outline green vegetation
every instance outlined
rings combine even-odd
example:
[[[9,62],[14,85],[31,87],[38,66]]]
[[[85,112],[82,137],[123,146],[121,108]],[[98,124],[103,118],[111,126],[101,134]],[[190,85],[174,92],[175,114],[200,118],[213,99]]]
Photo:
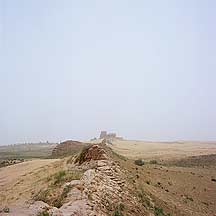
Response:
[[[162,208],[155,207],[154,212],[155,216],[164,216],[165,215]]]
[[[138,191],[138,196],[140,200],[140,201],[145,208],[151,208],[152,206],[151,207],[151,203],[149,199],[149,197],[148,199],[142,188]]]
[[[64,200],[67,196],[68,192],[72,189],[71,188],[70,186],[61,187],[67,182],[71,182],[69,181],[80,179],[82,175],[82,172],[80,171],[67,171],[61,170],[63,171],[60,171],[51,176],[47,179],[50,183],[47,188],[39,191],[33,198],[34,200],[38,201],[42,201],[47,203],[58,208],[62,206]]]
[[[48,196],[50,192],[50,189],[43,189],[45,190],[41,190],[33,197],[35,201],[40,201],[47,202]]]
[[[54,180],[54,185],[61,183],[63,180],[64,182],[64,180],[66,173],[65,171],[60,171],[54,175],[55,181]]]
[[[80,179],[82,175],[82,172],[80,171],[67,171],[67,172],[63,170],[61,171],[60,171],[53,175],[54,182],[52,183],[55,185],[61,185],[66,182],[69,182],[73,180]]]
[[[134,161],[135,165],[142,166],[144,165],[144,160],[140,159]]]
[[[158,164],[157,160],[150,160],[150,162],[148,163],[153,164]]]
[[[4,213],[9,213],[10,211],[11,210],[7,207],[4,207],[3,210]]]
[[[3,167],[13,165],[19,163],[24,162],[24,159],[4,159],[6,160],[1,160],[0,163],[0,168]]]
[[[187,195],[185,195],[186,200],[193,201],[194,201],[192,197],[190,197]]]
[[[44,211],[39,213],[37,216],[49,216],[49,212],[48,214],[47,210]]]
[[[169,214],[165,214],[162,208],[155,207],[154,210],[154,215],[157,216],[172,216]]]
[[[63,205],[63,201],[67,196],[67,195],[69,192],[71,188],[70,186],[66,186],[63,190],[61,194],[60,193],[60,197],[59,195],[55,201],[54,199],[53,206],[54,206],[58,208],[59,208]]]
[[[125,207],[123,203],[119,203],[115,208],[114,213],[113,211],[113,216],[123,216],[124,215],[123,212],[125,208]]]

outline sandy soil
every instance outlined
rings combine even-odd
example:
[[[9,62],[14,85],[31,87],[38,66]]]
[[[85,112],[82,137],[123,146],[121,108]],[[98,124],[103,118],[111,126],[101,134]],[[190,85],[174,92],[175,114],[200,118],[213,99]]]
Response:
[[[151,196],[156,204],[156,206],[162,208],[167,214],[169,213],[174,216],[216,216],[216,183],[211,180],[212,176],[216,176],[216,172],[215,167],[208,167],[204,168],[194,167],[169,167],[161,165],[156,165],[148,164],[141,167],[134,165],[133,161],[128,160],[123,162],[123,166],[129,171],[128,175],[131,179],[135,180],[135,184],[138,189],[143,189],[146,195],[147,194]]]
[[[132,159],[136,158],[151,159],[176,159],[188,156],[204,155],[209,154],[216,154],[216,142],[161,142],[154,142],[136,141],[130,140],[124,141],[126,140],[120,141],[113,141],[113,145],[109,145],[113,148],[113,150],[120,154]]]
[[[59,159],[37,159],[35,160],[27,161],[25,162],[6,167],[0,168],[0,207],[8,204],[15,203],[22,203],[29,199],[31,195],[35,190],[38,190],[44,185],[39,183],[45,178],[46,178],[58,169],[60,161]]]
[[[211,180],[216,178],[215,160],[211,160],[210,154],[216,154],[216,142],[155,142],[133,141],[117,141],[113,142],[110,146],[118,153],[132,159],[133,160],[120,160],[123,168],[127,170],[128,176],[128,181],[132,182],[137,190],[141,189],[152,198],[156,206],[164,209],[165,213],[170,213],[174,216],[216,216],[216,182]],[[37,159],[6,167],[0,169],[0,208],[9,205],[23,206],[26,201],[31,199],[33,194],[37,194],[40,189],[46,188],[48,183],[47,178],[62,169],[65,165],[67,159]],[[175,160],[181,158],[185,158],[188,156],[196,156],[199,155],[209,155],[205,157],[208,163],[201,157],[197,157],[195,164],[199,164],[202,166],[194,166],[191,159],[183,159],[183,165],[191,166],[193,167],[182,167],[168,164],[166,160]],[[157,159],[161,164],[146,164],[141,167],[134,165],[134,159],[141,158],[146,160]]]
[[[199,216],[216,216],[216,182],[211,179],[216,178],[215,159],[213,154],[216,154],[216,142],[155,142],[133,141],[122,141],[116,140],[110,146],[118,153],[132,160],[126,160],[123,165],[129,172],[128,174],[132,180],[136,179],[135,183],[137,188],[142,188],[145,193],[150,195],[158,207],[162,208],[165,212],[175,216],[190,216],[194,215]],[[141,167],[134,165],[134,159],[138,159],[139,157],[147,161],[155,158],[160,164],[155,165],[151,164],[146,164]],[[197,156],[191,159],[189,156]],[[182,168],[180,165],[187,166]],[[202,157],[198,155],[207,155]],[[178,159],[181,159],[180,163]],[[176,162],[176,164],[170,162]]]

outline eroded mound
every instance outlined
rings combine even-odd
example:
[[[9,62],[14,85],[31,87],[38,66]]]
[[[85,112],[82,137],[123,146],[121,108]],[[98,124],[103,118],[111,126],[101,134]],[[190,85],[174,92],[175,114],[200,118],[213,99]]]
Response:
[[[82,151],[78,156],[79,157],[77,157],[75,162],[81,164],[85,162],[88,162],[94,160],[106,160],[108,159],[108,155],[105,150],[106,149],[102,148],[102,144],[95,144],[93,145],[92,145],[85,147]]]
[[[70,140],[66,141],[65,141],[59,144],[53,149],[52,154],[53,157],[59,157],[68,155],[73,154],[75,154],[82,150],[84,146],[85,147],[89,145],[87,144],[82,142]]]

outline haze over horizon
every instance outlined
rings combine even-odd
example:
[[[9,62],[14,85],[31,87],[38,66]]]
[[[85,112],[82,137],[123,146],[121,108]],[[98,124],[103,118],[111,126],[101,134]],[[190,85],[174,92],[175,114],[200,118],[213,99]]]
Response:
[[[2,0],[0,4],[0,96],[1,100],[0,111],[0,145],[25,142],[50,141],[57,141],[71,139],[83,140],[92,138],[99,135],[100,130],[106,130],[130,139],[170,141],[177,140],[216,140],[216,30],[215,26],[216,14],[216,1],[210,0],[204,1],[200,0],[146,1],[113,1],[76,1],[64,0],[60,1],[42,0],[35,1],[31,0],[10,1]]]

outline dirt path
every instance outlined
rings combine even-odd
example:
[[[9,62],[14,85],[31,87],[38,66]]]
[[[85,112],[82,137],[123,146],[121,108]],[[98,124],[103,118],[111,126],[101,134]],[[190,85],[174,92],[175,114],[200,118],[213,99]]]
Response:
[[[58,169],[61,162],[59,159],[36,159],[34,160],[28,161],[10,166],[6,167],[0,168],[0,206],[7,205],[7,204],[23,202],[28,199],[33,191],[41,187],[40,181],[45,178],[52,174],[56,169]]]

